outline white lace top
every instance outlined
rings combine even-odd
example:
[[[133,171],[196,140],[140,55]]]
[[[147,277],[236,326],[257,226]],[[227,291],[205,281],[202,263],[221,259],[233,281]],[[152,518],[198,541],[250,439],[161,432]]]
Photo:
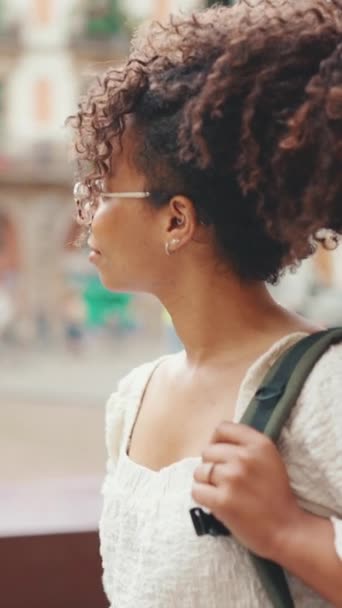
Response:
[[[100,525],[100,538],[104,572],[103,583],[111,608],[270,608],[270,604],[250,561],[248,552],[231,537],[196,537],[188,511],[194,505],[190,496],[193,472],[200,458],[188,458],[155,472],[133,462],[127,455],[127,445],[146,384],[160,360],[136,368],[119,384],[118,391],[111,396],[107,404],[106,421],[106,437],[108,452],[107,474],[103,486],[104,505]],[[281,436],[280,451],[287,465],[292,487],[302,505],[314,513],[332,518],[335,528],[336,550],[342,560],[342,497],[342,344],[330,348],[315,367]],[[303,335],[293,334],[278,342],[249,368],[240,389],[235,419],[239,420],[268,368],[283,350]],[[288,576],[296,607],[301,608],[322,608],[330,605],[293,577]]]

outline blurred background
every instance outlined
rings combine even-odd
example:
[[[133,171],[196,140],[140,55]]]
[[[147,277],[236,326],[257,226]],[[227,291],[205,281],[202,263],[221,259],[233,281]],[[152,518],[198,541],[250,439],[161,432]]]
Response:
[[[131,33],[139,22],[153,18],[163,19],[170,11],[188,11],[206,4],[200,0],[0,0],[0,422],[0,579],[5,588],[1,602],[3,608],[101,607],[106,605],[99,583],[100,576],[96,531],[101,502],[99,491],[105,463],[103,432],[104,403],[119,378],[134,365],[180,346],[167,315],[156,301],[148,297],[109,293],[101,285],[87,258],[87,250],[75,248],[73,244],[78,232],[73,216],[72,191],[72,167],[68,159],[68,134],[63,126],[66,117],[75,111],[78,98],[94,75],[110,63],[120,63],[127,53]],[[294,274],[288,274],[272,292],[281,302],[315,320],[330,325],[342,323],[342,251],[327,253],[321,250]]]

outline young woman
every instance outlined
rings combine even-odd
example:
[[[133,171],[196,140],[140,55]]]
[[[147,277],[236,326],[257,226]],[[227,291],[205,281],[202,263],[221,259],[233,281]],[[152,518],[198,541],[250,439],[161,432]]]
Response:
[[[90,259],[108,290],[154,293],[170,313],[185,350],[141,366],[123,379],[107,404],[108,470],[103,488],[104,504],[100,527],[105,589],[112,608],[265,608],[271,605],[250,561],[248,550],[279,563],[289,574],[289,584],[297,607],[342,606],[342,360],[342,346],[333,346],[316,365],[281,436],[278,450],[269,439],[238,422],[269,367],[290,345],[319,328],[281,308],[269,295],[264,283],[275,282],[284,268],[312,254],[319,240],[335,246],[342,227],[342,173],[341,169],[342,113],[342,13],[339,1],[309,0],[264,2],[240,2],[232,8],[215,7],[188,17],[174,17],[165,25],[154,24],[136,36],[128,62],[122,67],[109,69],[84,99],[72,120],[81,175],[75,191],[80,221],[90,226]],[[196,537],[188,511],[195,503],[207,508],[233,532],[231,538]]]

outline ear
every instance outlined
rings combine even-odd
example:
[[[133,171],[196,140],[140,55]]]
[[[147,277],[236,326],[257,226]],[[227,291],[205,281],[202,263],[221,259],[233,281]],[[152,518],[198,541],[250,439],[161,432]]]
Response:
[[[199,224],[194,205],[190,199],[182,195],[177,195],[170,200],[167,211],[166,239],[177,239],[180,247],[193,239]]]

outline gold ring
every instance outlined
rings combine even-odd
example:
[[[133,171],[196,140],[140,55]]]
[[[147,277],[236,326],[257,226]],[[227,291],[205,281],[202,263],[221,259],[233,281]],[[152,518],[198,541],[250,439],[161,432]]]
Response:
[[[212,476],[214,471],[215,465],[215,463],[207,463],[208,467],[207,479],[207,483],[211,485],[214,485],[212,480]]]

